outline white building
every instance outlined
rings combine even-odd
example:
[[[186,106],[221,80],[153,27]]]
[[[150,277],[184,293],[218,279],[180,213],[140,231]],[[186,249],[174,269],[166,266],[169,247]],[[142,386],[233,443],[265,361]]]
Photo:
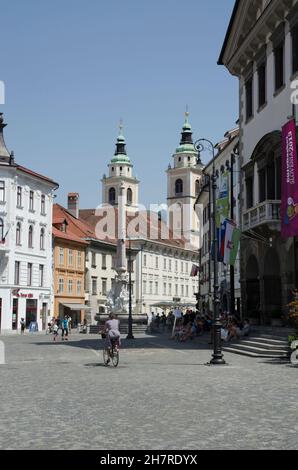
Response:
[[[140,227],[137,233],[131,236],[131,242],[127,242],[127,259],[129,255],[129,245],[131,249],[131,255],[133,307],[134,314],[148,313],[161,311],[155,304],[163,302],[170,302],[174,299],[178,299],[186,304],[195,306],[196,300],[194,295],[198,290],[198,278],[190,278],[192,263],[198,263],[199,257],[198,251],[199,245],[195,251],[187,239],[197,229],[196,220],[190,213],[190,207],[194,214],[194,203],[196,199],[197,182],[200,178],[202,173],[202,166],[198,167],[195,155],[195,151],[191,138],[191,128],[186,118],[182,136],[181,148],[176,151],[174,168],[168,169],[168,201],[169,205],[182,200],[188,213],[186,218],[187,222],[177,240],[168,226],[158,215],[142,209],[138,212],[139,205],[138,196],[139,181],[133,176],[132,163],[126,151],[126,143],[121,128],[121,132],[116,144],[116,152],[109,165],[109,176],[102,178],[103,190],[103,207],[109,205],[115,208],[115,235],[107,234],[106,238],[100,236],[96,228],[101,217],[95,209],[79,211],[80,218],[89,225],[94,232],[94,237],[87,238],[90,244],[87,250],[86,283],[87,289],[86,300],[92,309],[91,315],[98,312],[98,308],[105,303],[107,294],[111,288],[115,274],[113,267],[116,253],[117,233],[117,211],[119,191],[121,184],[125,184],[127,225],[136,225],[138,219]],[[178,193],[175,189],[178,178],[183,181],[183,188]],[[185,143],[183,139],[189,139]]]
[[[38,323],[39,330],[44,329],[49,318],[52,314],[53,299],[52,276],[52,216],[53,194],[59,185],[52,180],[15,163],[13,155],[8,153],[3,136],[3,117],[0,113],[0,238],[1,242],[0,247],[0,321],[1,331],[17,331],[20,327],[20,320],[24,317],[27,328],[32,321]]]
[[[205,167],[197,203],[201,205],[201,209],[203,213],[203,240],[200,259],[201,270],[200,275],[200,292],[202,305],[207,309],[213,310],[213,300],[212,296],[214,284],[213,277],[213,261],[211,257],[212,225],[211,221],[212,207],[212,197],[211,178],[213,171],[213,159]],[[214,164],[217,180],[217,188],[216,192],[218,197],[223,184],[227,183],[229,203],[229,213],[228,218],[231,219],[231,172],[233,167],[233,202],[234,208],[233,215],[233,219],[237,227],[241,226],[240,215],[240,200],[239,196],[240,184],[240,174],[239,159],[236,154],[239,142],[239,128],[226,132],[224,139],[216,145],[217,153],[215,156]],[[230,266],[219,261],[219,280],[221,307],[224,311],[232,311],[230,301],[231,297]],[[235,311],[240,312],[240,300],[241,296],[240,281],[240,255],[239,253],[234,268]]]
[[[294,248],[295,239],[281,240],[280,206],[281,194],[281,159],[282,149],[281,132],[282,128],[296,112],[291,99],[293,81],[298,78],[298,0],[237,0],[234,9],[218,64],[226,65],[231,74],[239,78],[240,140],[240,161],[242,172],[241,191],[242,228],[244,236],[241,246],[242,292],[244,314],[254,317],[259,321],[266,324],[285,310],[298,277]]]

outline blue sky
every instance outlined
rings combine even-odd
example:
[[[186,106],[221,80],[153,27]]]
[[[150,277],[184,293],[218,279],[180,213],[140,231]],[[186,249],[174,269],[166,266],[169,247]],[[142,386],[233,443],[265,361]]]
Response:
[[[8,148],[15,151],[16,162],[55,179],[60,185],[57,201],[65,205],[67,192],[79,192],[81,208],[94,207],[101,202],[101,179],[114,152],[119,120],[123,117],[128,153],[134,163],[134,171],[141,181],[139,201],[147,204],[164,202],[166,198],[166,170],[180,138],[186,104],[188,104],[195,138],[208,137],[217,143],[229,128],[233,127],[238,116],[238,91],[237,80],[229,75],[225,68],[216,65],[235,0],[108,0],[46,0],[1,0],[1,37],[2,43],[0,77],[6,84],[6,103],[0,107],[8,124],[5,135]]]

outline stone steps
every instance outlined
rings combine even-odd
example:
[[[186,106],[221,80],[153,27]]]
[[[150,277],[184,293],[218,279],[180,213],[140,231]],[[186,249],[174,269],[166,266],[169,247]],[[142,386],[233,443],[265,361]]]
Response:
[[[289,349],[287,340],[284,336],[280,336],[260,333],[260,334],[248,337],[245,338],[237,342],[227,343],[223,343],[223,351],[243,355],[250,357],[261,358],[287,358],[289,353]]]

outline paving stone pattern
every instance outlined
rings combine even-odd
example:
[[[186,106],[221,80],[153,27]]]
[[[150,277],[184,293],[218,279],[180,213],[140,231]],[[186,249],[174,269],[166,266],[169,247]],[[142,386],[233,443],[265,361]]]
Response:
[[[22,336],[0,336],[5,345],[6,364],[0,366],[1,419],[0,424],[0,449],[7,449],[184,449],[298,449],[297,388],[298,369],[285,361],[248,358],[227,353],[225,357],[230,366],[209,367],[204,364],[211,358],[211,352],[206,342],[175,343],[166,336],[161,337],[141,336],[130,342],[123,340],[118,368],[104,367],[102,357],[102,341],[96,336],[71,335],[69,342],[53,342],[52,337],[41,334],[29,334]]]

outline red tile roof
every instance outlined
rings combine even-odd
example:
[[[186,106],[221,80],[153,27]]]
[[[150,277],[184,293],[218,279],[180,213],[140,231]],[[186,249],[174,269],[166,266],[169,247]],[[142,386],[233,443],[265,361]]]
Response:
[[[90,244],[86,241],[85,241],[79,237],[71,233],[69,233],[63,232],[55,227],[53,227],[52,231],[54,238],[66,240],[78,243],[83,245],[87,245]]]
[[[71,240],[85,244],[89,244],[83,239],[88,238],[95,236],[91,227],[85,222],[76,218],[66,209],[62,206],[58,204],[53,204],[53,233],[54,237],[66,239]],[[63,232],[56,227],[55,225],[64,223],[66,220],[67,224],[67,231]]]

